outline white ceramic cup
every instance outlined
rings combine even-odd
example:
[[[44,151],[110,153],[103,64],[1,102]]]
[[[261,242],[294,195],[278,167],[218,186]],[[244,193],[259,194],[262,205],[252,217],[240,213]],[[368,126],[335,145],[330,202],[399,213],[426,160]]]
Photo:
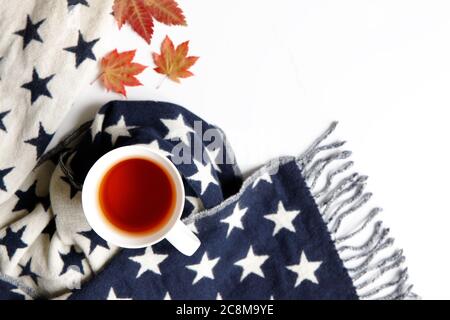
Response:
[[[200,245],[200,241],[194,234],[180,219],[184,207],[185,193],[182,179],[178,171],[171,161],[156,151],[142,145],[134,145],[117,148],[111,151],[100,158],[92,167],[88,173],[83,185],[82,194],[82,204],[84,213],[89,224],[98,235],[107,241],[117,246],[125,248],[140,248],[149,246],[162,240],[166,239],[178,250],[185,255],[190,256],[194,254]],[[153,233],[135,235],[122,231],[110,223],[102,212],[99,200],[99,190],[101,182],[106,173],[116,164],[125,160],[134,158],[147,159],[165,168],[175,185],[176,201],[171,217],[165,225]]]

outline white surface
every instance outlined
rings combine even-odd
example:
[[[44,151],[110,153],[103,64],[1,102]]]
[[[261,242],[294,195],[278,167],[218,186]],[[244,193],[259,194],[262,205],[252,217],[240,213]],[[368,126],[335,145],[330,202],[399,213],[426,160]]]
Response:
[[[448,195],[450,179],[450,155],[448,145],[448,110],[450,103],[450,5],[449,1],[381,0],[376,1],[360,0],[349,1],[297,0],[226,0],[193,1],[179,0],[190,24],[187,28],[156,25],[153,43],[149,46],[126,27],[120,32],[112,25],[102,47],[96,48],[98,57],[115,48],[122,50],[138,49],[137,62],[152,66],[150,52],[158,50],[163,37],[168,33],[176,43],[191,39],[191,53],[202,57],[193,69],[196,75],[179,85],[166,81],[159,90],[154,89],[162,78],[149,68],[140,78],[146,86],[128,89],[129,99],[150,99],[171,101],[182,105],[225,130],[243,170],[250,170],[272,158],[284,154],[298,154],[333,120],[340,120],[339,136],[347,140],[360,170],[370,176],[369,189],[375,193],[373,204],[384,206],[383,217],[390,226],[398,244],[404,248],[412,282],[416,292],[425,298],[450,298],[450,260],[448,250],[450,223]],[[101,105],[120,96],[104,92],[99,83],[85,88],[64,125],[59,137],[82,121],[90,118]]]

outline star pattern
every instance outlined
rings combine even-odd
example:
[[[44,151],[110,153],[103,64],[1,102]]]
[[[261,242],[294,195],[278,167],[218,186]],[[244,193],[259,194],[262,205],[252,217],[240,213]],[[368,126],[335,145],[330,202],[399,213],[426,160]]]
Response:
[[[22,249],[27,247],[27,244],[23,241],[22,237],[24,232],[27,226],[23,226],[23,227],[15,232],[9,227],[6,228],[6,232],[4,236],[0,238],[0,246],[5,246],[6,248],[9,259],[13,257],[17,250]]]
[[[159,153],[163,156],[168,157],[172,156],[172,154],[171,153],[166,151],[160,147],[158,140],[155,140],[146,146],[153,150]]]
[[[74,187],[70,180],[67,176],[62,176],[61,179],[63,181],[70,187],[70,199],[72,199],[76,196],[79,191],[75,186]]]
[[[48,235],[49,239],[51,239],[56,231],[57,230],[56,225],[56,220],[55,222],[56,217],[52,217],[52,218],[42,232],[42,234],[44,234]]]
[[[111,135],[112,146],[113,145],[115,145],[119,137],[132,137],[129,131],[137,127],[133,126],[127,126],[125,120],[124,116],[121,116],[117,123],[114,125],[108,126],[105,130],[105,132]]]
[[[84,255],[82,252],[78,252],[73,245],[72,247],[71,245],[69,252],[65,254],[64,254],[60,252],[59,254],[62,261],[63,262],[63,266],[61,271],[59,275],[61,276],[67,272],[71,269],[76,271],[82,274],[84,274],[84,269],[83,265]]]
[[[164,139],[171,140],[181,140],[184,144],[189,145],[190,138],[188,133],[194,133],[194,130],[186,124],[183,116],[181,114],[175,119],[161,119],[161,122],[165,125],[168,130],[168,132]]]
[[[9,167],[11,168],[1,169],[0,170],[0,190],[5,191],[7,191],[6,185],[4,181],[4,178],[15,168],[13,167]]]
[[[293,220],[300,214],[300,210],[286,211],[281,201],[278,202],[278,208],[276,213],[268,214],[263,217],[275,223],[274,231],[272,232],[274,237],[281,229],[286,229],[292,232],[295,232],[295,228],[293,224]]]
[[[39,125],[39,129],[38,136],[34,138],[25,141],[25,143],[35,146],[36,150],[36,157],[38,160],[45,151],[47,147],[54,135],[54,133],[52,134],[47,133],[47,132],[40,121]]]
[[[130,260],[139,264],[140,268],[135,278],[139,278],[148,271],[150,271],[158,275],[162,275],[158,264],[162,263],[169,255],[164,254],[158,254],[154,253],[152,247],[147,247],[143,255],[137,256],[129,257]]]
[[[201,211],[205,210],[204,209],[201,199],[197,197],[189,196],[187,196],[185,197],[187,201],[192,208],[190,211],[191,214],[194,213]]]
[[[228,227],[226,237],[228,238],[229,234],[230,235],[234,228],[238,228],[239,229],[244,230],[243,224],[242,223],[242,219],[247,211],[249,209],[247,208],[242,208],[241,210],[239,203],[237,203],[231,215],[226,218],[221,220],[222,223],[224,223],[228,224]]]
[[[96,57],[93,52],[93,48],[95,45],[99,40],[99,38],[89,41],[85,41],[85,40],[81,32],[80,30],[79,33],[78,42],[76,46],[74,46],[63,49],[67,51],[75,54],[75,61],[76,61],[75,65],[77,69],[86,59],[90,59],[94,61],[96,61]]]
[[[308,260],[303,250],[300,259],[299,264],[295,265],[287,266],[287,269],[296,273],[297,274],[297,278],[294,286],[296,287],[300,285],[304,281],[308,280],[315,284],[318,284],[318,280],[315,273],[321,265],[323,263],[320,261],[314,262],[308,261]]]
[[[37,184],[37,180],[25,191],[19,190],[14,194],[17,196],[18,200],[14,208],[13,207],[13,212],[18,211],[25,210],[28,212],[32,212],[35,208],[37,204],[41,203],[45,210],[48,210],[50,204],[49,202],[49,198],[44,196],[38,196],[36,190]]]
[[[89,2],[88,4],[87,0],[67,0],[68,6],[68,8],[73,8],[74,6],[81,5],[88,7],[89,7]]]
[[[264,172],[264,173],[256,178],[253,183],[252,187],[255,188],[259,183],[264,181],[270,184],[272,184],[272,180],[271,177],[268,172]]]
[[[219,159],[220,152],[221,150],[220,148],[216,148],[212,150],[209,147],[205,149],[207,152],[212,165],[215,171],[220,173],[221,172],[222,172],[218,164],[219,162],[223,162],[223,159]]]
[[[106,249],[110,249],[110,248],[107,242],[102,238],[92,229],[88,231],[77,232],[79,234],[86,238],[90,241],[90,245],[89,254],[93,254],[91,253],[98,247],[102,247]]]
[[[72,292],[70,299],[89,298],[128,299],[196,298],[205,299],[228,299],[277,298],[318,297],[320,289],[332,297],[334,291],[328,292],[331,281],[340,281],[343,272],[341,264],[331,269],[332,259],[338,259],[327,232],[320,236],[320,228],[309,230],[309,224],[314,225],[314,204],[306,189],[297,190],[292,182],[283,186],[283,179],[301,179],[297,164],[280,175],[276,173],[264,174],[251,183],[245,183],[237,196],[222,191],[228,187],[227,181],[240,182],[232,164],[220,164],[221,174],[211,161],[219,158],[219,151],[211,149],[208,158],[185,164],[181,167],[187,194],[183,219],[203,243],[198,252],[190,257],[182,255],[166,241],[139,250],[118,250],[109,266],[97,274],[103,263],[112,256],[114,248],[89,228],[78,227],[67,245],[61,241],[66,237],[64,212],[55,212],[57,207],[49,211],[49,196],[43,196],[49,180],[39,174],[39,181],[28,181],[18,190],[11,191],[13,214],[9,218],[5,213],[4,218],[15,222],[0,229],[0,262],[4,265],[15,264],[11,269],[17,280],[47,288],[48,274],[44,267],[63,284],[75,280],[90,280],[79,291],[77,287],[68,287]],[[163,123],[153,115],[159,106],[145,109],[151,119],[148,131],[144,119],[146,113],[119,102],[115,102],[105,106],[83,138],[80,149],[84,161],[89,161],[111,148],[111,143],[142,144],[172,158],[168,150],[172,144],[164,138],[172,135],[188,141],[196,134],[187,126],[197,119],[187,112],[175,113],[165,108],[162,117],[178,123],[183,128],[179,131],[173,123]],[[33,158],[34,152],[42,157],[46,147],[37,147],[51,140],[40,138],[49,134],[46,121],[32,129],[32,135],[26,134],[27,143],[36,147],[26,148]],[[65,200],[76,198],[72,205],[81,199],[66,177],[57,176],[61,194]],[[0,169],[0,189],[17,178],[10,173],[20,168],[8,165]],[[42,219],[39,224],[17,225],[17,219],[30,219],[36,216]],[[48,254],[47,247],[51,249],[51,264],[41,264],[42,253]],[[214,200],[218,192],[232,197],[222,206],[222,199]],[[207,211],[193,217],[188,215],[204,210],[204,205]],[[73,58],[73,53],[58,51]],[[131,124],[140,126],[134,133]],[[72,161],[75,172],[79,163]],[[44,226],[44,220],[49,222],[43,231],[39,232]],[[327,268],[319,269],[323,260]],[[305,255],[311,252],[312,262]],[[333,270],[332,277],[325,273]],[[207,146],[201,145],[203,154]],[[8,128],[11,121],[5,121]],[[49,212],[44,213],[41,206]],[[43,248],[34,249],[42,244]]]
[[[7,129],[3,121],[4,121],[4,118],[9,114],[11,110],[7,110],[9,111],[1,112],[0,115],[0,130],[1,130],[5,132],[7,132]]]
[[[253,250],[253,246],[250,246],[249,250],[245,258],[234,263],[236,265],[242,268],[242,272],[240,280],[242,282],[248,275],[254,274],[260,277],[264,278],[264,274],[261,267],[264,263],[269,257],[268,255],[256,255]]]
[[[113,287],[111,287],[109,292],[108,295],[107,300],[133,300],[130,298],[121,298],[117,297],[117,296]]]
[[[33,23],[29,15],[28,14],[25,28],[21,30],[15,32],[15,34],[20,36],[23,37],[23,49],[25,49],[30,43],[30,42],[34,40],[42,43],[43,41],[39,34],[38,30],[45,21],[45,19],[43,19],[37,22],[38,23]]]
[[[95,117],[90,129],[92,141],[94,141],[97,134],[101,131],[103,124],[105,116],[104,114],[97,114]]]
[[[31,81],[22,85],[21,87],[30,91],[31,93],[31,105],[32,105],[37,101],[39,97],[44,96],[49,97],[47,98],[52,98],[52,95],[47,86],[48,86],[49,82],[53,79],[55,75],[53,74],[49,76],[44,78],[40,78],[40,77],[36,69],[37,68],[33,68],[32,79]]]
[[[200,162],[194,159],[193,160],[197,170],[197,172],[189,177],[190,180],[192,180],[200,182],[201,191],[199,192],[203,195],[206,191],[210,184],[213,184],[218,186],[218,183],[212,172],[212,167],[211,163],[206,163],[208,164],[204,165]]]
[[[19,277],[30,277],[30,278],[37,286],[38,282],[38,278],[40,277],[39,275],[32,271],[31,266],[32,258],[30,258],[26,264],[24,266],[20,265],[22,269],[19,275]]]
[[[193,280],[193,284],[195,284],[199,281],[204,278],[214,279],[213,269],[217,264],[219,262],[220,258],[211,259],[211,261],[208,257],[208,256],[207,252],[205,252],[201,259],[201,260],[198,264],[185,266],[190,270],[192,270],[196,272],[196,276]]]

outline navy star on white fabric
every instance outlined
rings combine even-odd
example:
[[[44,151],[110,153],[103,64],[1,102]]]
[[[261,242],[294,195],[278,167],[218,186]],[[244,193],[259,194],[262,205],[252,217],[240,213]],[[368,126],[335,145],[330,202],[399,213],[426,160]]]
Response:
[[[42,232],[42,234],[47,234],[49,237],[50,240],[56,231],[56,226],[55,217],[53,217],[49,222]]]
[[[24,265],[20,265],[20,266],[22,269],[19,275],[19,277],[23,277],[27,276],[30,277],[33,282],[37,285],[38,283],[38,279],[40,276],[31,270],[31,266],[32,258],[30,258],[27,263],[23,266]]]
[[[6,234],[1,238],[0,239],[0,246],[2,245],[6,247],[7,253],[10,260],[13,257],[17,250],[27,247],[27,244],[22,240],[22,236],[27,226],[23,226],[22,228],[15,232],[9,227],[6,228]]]
[[[98,247],[102,247],[106,249],[110,249],[110,248],[108,244],[104,239],[97,235],[95,231],[91,229],[92,230],[79,232],[78,233],[86,238],[90,241],[90,245],[89,254],[90,254]]]
[[[5,176],[9,174],[14,168],[15,167],[9,167],[11,168],[1,169],[0,170],[0,190],[5,191],[7,191],[7,189],[6,185],[4,181]]]
[[[9,114],[11,110],[7,110],[9,111],[1,112],[0,115],[0,130],[2,130],[6,132],[7,132],[7,129],[5,125],[4,124],[3,119]]]
[[[21,30],[15,32],[15,34],[23,37],[23,49],[25,49],[29,44],[32,40],[34,40],[42,43],[43,41],[39,34],[38,30],[40,27],[45,21],[45,19],[43,19],[37,22],[38,23],[33,23],[29,15],[27,15],[27,19],[25,28]]]
[[[27,140],[24,142],[30,144],[36,147],[37,160],[43,154],[54,135],[54,133],[52,134],[47,133],[43,126],[41,122],[39,124],[39,132],[37,137]]]
[[[30,91],[31,93],[31,105],[41,96],[45,96],[49,98],[53,98],[50,91],[49,91],[47,86],[49,82],[53,79],[54,75],[54,74],[44,78],[40,78],[40,77],[36,69],[37,68],[33,68],[32,80],[29,82],[22,85],[21,87]]]
[[[75,197],[79,190],[74,186],[73,185],[68,177],[64,176],[62,176],[61,179],[63,181],[69,185],[70,189],[70,199],[73,199]]]
[[[41,197],[36,194],[37,180],[25,191],[19,190],[14,194],[18,197],[18,201],[13,209],[13,213],[15,211],[25,210],[28,212],[32,212],[38,203],[41,203],[45,210],[48,210],[50,203],[49,197]]]
[[[61,275],[60,276],[64,274],[72,267],[76,267],[76,270],[80,272],[82,274],[84,274],[84,269],[83,264],[84,254],[81,252],[76,251],[75,247],[71,245],[70,250],[67,254],[65,254],[59,253],[61,258],[63,262],[63,266],[62,270],[59,275]]]
[[[77,69],[86,59],[90,59],[96,61],[96,57],[92,51],[94,46],[99,40],[99,38],[95,39],[91,41],[85,41],[85,40],[80,30],[79,33],[78,42],[76,46],[68,47],[69,48],[64,48],[64,50],[75,54],[76,66]]]
[[[87,0],[67,0],[68,6],[69,9],[74,7],[75,6],[80,4],[81,5],[85,5],[83,6],[89,7],[89,2],[88,4]]]

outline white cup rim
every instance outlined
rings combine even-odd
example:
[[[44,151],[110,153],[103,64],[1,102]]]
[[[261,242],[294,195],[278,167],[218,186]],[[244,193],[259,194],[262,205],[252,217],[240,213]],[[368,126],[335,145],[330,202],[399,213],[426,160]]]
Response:
[[[163,154],[144,145],[134,145],[117,148],[107,153],[97,160],[88,173],[84,182],[82,192],[82,205],[85,216],[92,229],[102,238],[108,242],[117,246],[125,248],[141,248],[149,246],[163,240],[180,219],[184,206],[185,191],[181,176],[174,164],[167,158]],[[122,231],[109,222],[103,214],[100,206],[98,194],[101,181],[108,170],[118,163],[131,158],[140,158],[150,160],[159,164],[165,169],[172,179],[175,185],[176,201],[172,215],[167,223],[157,231],[147,234],[132,234]]]

